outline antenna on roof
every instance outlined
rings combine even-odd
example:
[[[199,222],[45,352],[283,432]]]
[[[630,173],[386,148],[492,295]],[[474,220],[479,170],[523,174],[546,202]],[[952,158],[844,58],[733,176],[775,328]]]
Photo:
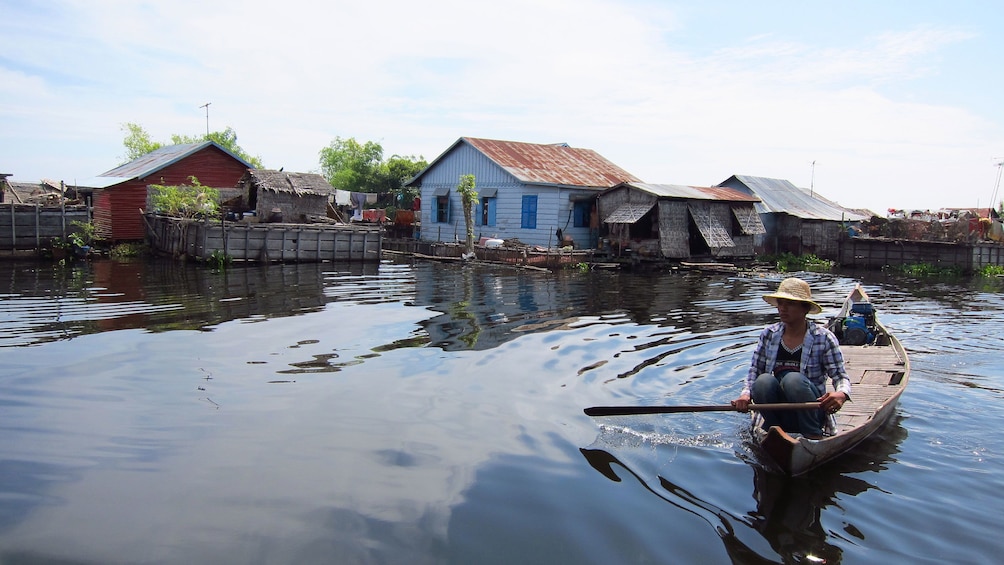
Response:
[[[814,171],[816,162],[814,159],[811,163],[811,167],[810,188],[810,197],[814,197]]]
[[[992,208],[995,206],[995,201],[997,197],[999,187],[1001,182],[1002,170],[1004,170],[1004,160],[996,158],[993,160],[995,161],[994,165],[998,168],[998,171],[992,195],[989,206]]]
[[[208,141],[209,137],[209,107],[211,103],[212,102],[208,102],[203,105],[199,107],[201,108],[205,108],[206,110],[206,138]]]

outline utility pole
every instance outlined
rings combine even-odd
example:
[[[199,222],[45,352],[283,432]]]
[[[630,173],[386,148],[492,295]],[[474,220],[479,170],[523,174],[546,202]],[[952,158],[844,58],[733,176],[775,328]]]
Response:
[[[205,108],[206,110],[206,135],[207,141],[209,138],[209,107],[211,103],[207,101],[207,103],[199,107],[201,108]]]
[[[809,198],[816,198],[813,196],[815,193],[815,161],[813,158],[812,163],[812,175],[809,179]]]

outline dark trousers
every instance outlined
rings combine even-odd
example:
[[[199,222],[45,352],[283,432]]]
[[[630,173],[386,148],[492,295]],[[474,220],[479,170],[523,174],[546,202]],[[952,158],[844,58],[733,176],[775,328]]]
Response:
[[[803,375],[797,372],[789,372],[779,379],[769,372],[758,376],[752,388],[752,399],[755,404],[791,402],[815,402],[821,395],[818,388]],[[794,411],[764,411],[762,415],[764,420],[763,428],[768,429],[773,426],[778,426],[790,433],[800,433],[807,436],[821,436],[825,415],[819,410],[796,410]]]

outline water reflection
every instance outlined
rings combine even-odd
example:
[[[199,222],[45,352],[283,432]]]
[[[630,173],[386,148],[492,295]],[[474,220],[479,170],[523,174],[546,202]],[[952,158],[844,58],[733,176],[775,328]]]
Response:
[[[221,271],[174,261],[118,261],[102,260],[65,267],[43,263],[5,264],[0,270],[0,279],[7,285],[7,292],[0,296],[0,310],[5,314],[0,324],[3,336],[0,346],[33,345],[106,331],[141,328],[153,332],[176,330],[211,330],[213,326],[232,320],[255,320],[296,315],[319,310],[327,303],[339,299],[364,300],[348,284],[343,294],[326,295],[328,278],[376,277],[377,266],[369,264],[288,264],[263,267],[235,265]]]
[[[647,491],[674,506],[701,518],[717,533],[733,563],[819,563],[836,564],[842,561],[842,550],[835,542],[838,535],[864,540],[867,535],[853,524],[845,523],[842,532],[828,532],[824,525],[824,513],[832,507],[838,512],[841,501],[879,488],[865,478],[865,474],[881,471],[894,461],[900,444],[908,436],[900,416],[896,416],[890,423],[851,452],[801,477],[789,477],[775,473],[752,461],[754,508],[742,513],[731,512],[699,495],[700,490],[684,488],[660,473],[649,479],[612,453],[617,447],[591,447],[579,449],[591,467],[613,482],[622,482],[618,469],[622,470],[639,482]],[[750,532],[759,533],[775,554],[765,556],[748,537]],[[683,480],[695,480],[690,472]],[[601,436],[597,444],[606,442]]]

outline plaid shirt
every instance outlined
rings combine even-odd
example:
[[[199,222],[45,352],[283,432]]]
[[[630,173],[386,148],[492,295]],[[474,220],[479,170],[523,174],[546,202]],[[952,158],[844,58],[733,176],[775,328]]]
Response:
[[[802,356],[799,371],[821,390],[825,392],[825,379],[829,376],[836,391],[843,392],[850,398],[850,380],[845,370],[843,357],[836,336],[825,327],[809,320],[808,327],[802,347]],[[750,395],[753,383],[760,374],[773,372],[784,328],[783,322],[778,322],[764,328],[760,335],[746,379],[742,394]]]

